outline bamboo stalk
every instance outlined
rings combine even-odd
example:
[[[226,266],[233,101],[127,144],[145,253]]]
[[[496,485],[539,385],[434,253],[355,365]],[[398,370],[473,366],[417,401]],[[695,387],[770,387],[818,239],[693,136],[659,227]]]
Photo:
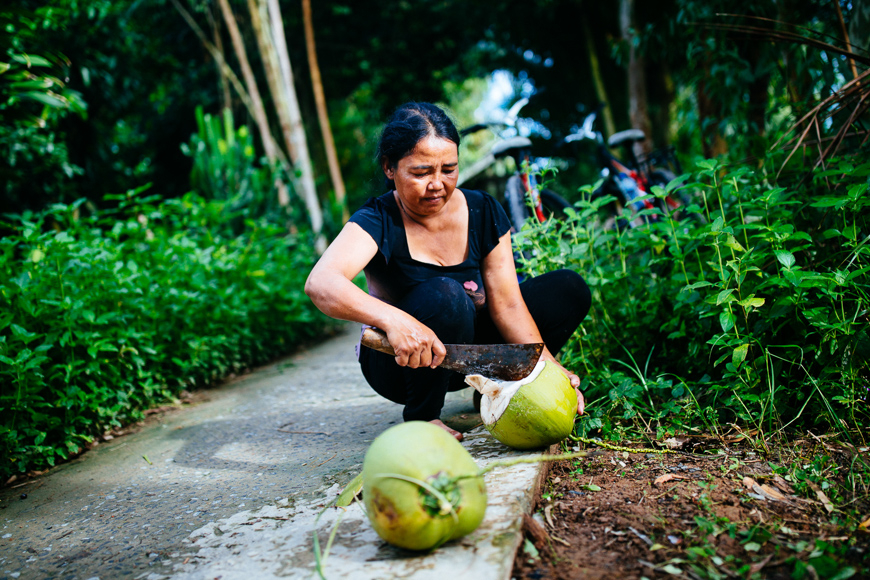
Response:
[[[309,213],[310,223],[316,236],[315,248],[318,253],[322,253],[326,247],[326,242],[322,235],[323,217],[315,186],[312,166],[306,141],[306,137],[293,81],[293,76],[280,9],[277,0],[259,0],[267,3],[272,33],[272,40],[277,51],[285,97],[290,119],[290,136],[297,156],[293,158],[294,165],[300,173],[300,181],[303,197]]]
[[[231,107],[231,97],[228,78],[225,72],[221,62],[215,59],[218,70],[222,99],[222,108],[227,109]],[[222,54],[224,53],[223,44],[218,22],[215,18],[209,6],[205,11],[210,26],[212,31],[213,42],[217,50]]]
[[[271,40],[270,30],[263,25],[264,6],[255,0],[248,0],[248,8],[263,66],[266,74],[267,84],[273,100],[285,142],[290,158],[295,160],[295,153],[292,140],[288,137],[290,124],[286,108],[284,104],[285,100],[280,79],[280,71],[277,56],[274,45]],[[279,198],[279,204],[283,206],[289,205],[289,198]]]
[[[833,3],[836,9],[837,16],[846,45],[847,49],[851,50],[851,44],[847,28],[846,28],[839,0],[835,0]],[[848,56],[848,61],[854,78],[859,77],[854,59]]]
[[[255,121],[260,130],[266,155],[270,162],[277,157],[275,144],[270,134],[268,120],[261,96],[259,92],[254,74],[249,62],[243,40],[236,20],[227,0],[218,0],[224,20],[227,26],[235,52],[241,68],[244,81],[251,99]]]
[[[312,18],[310,0],[302,0],[303,16],[309,67],[315,99],[319,123],[326,153],[330,174],[334,189],[336,202],[342,207],[342,218],[345,222],[349,216],[345,199],[346,193],[330,124],[317,55]]]

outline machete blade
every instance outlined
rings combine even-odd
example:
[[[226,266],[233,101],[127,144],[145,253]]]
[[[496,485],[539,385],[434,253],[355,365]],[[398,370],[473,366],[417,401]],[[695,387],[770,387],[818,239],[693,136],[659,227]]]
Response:
[[[489,378],[512,381],[519,380],[529,375],[536,366],[544,347],[543,343],[524,344],[455,345],[451,344],[444,345],[448,353],[440,366],[466,375],[479,374]]]

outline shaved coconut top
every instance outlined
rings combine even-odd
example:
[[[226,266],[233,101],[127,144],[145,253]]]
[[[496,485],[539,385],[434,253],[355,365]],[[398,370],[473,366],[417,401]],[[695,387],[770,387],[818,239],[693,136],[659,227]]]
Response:
[[[481,375],[467,375],[464,381],[482,394],[480,414],[485,424],[490,425],[496,422],[502,415],[506,409],[511,399],[520,387],[535,380],[544,368],[545,362],[539,361],[532,372],[526,377],[517,381],[497,381]]]

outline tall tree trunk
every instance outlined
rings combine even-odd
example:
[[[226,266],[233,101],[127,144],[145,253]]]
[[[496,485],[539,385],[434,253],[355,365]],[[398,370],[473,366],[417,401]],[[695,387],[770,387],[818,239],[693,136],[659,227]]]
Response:
[[[271,136],[267,115],[257,86],[255,77],[248,60],[244,43],[235,18],[227,0],[218,0],[224,20],[227,26],[237,58],[239,62],[245,84],[252,103],[255,120],[260,131],[265,152],[268,159],[273,162],[277,157],[275,144]]]
[[[643,57],[639,55],[636,47],[634,29],[636,30],[634,12],[634,0],[620,0],[620,24],[623,41],[628,43],[629,49],[628,75],[629,97],[629,110],[632,128],[643,130],[649,139],[635,145],[635,153],[648,153],[651,149],[650,139],[651,131],[651,123],[649,118]]]
[[[299,171],[304,200],[307,207],[312,228],[316,236],[315,248],[320,254],[325,250],[326,242],[322,234],[323,218],[316,190],[312,166],[308,150],[304,128],[293,81],[293,74],[285,37],[283,23],[279,6],[277,0],[260,0],[267,2],[272,31],[272,39],[277,50],[282,80],[291,124],[290,129],[290,136],[296,156],[293,160],[294,166]]]
[[[308,60],[320,127],[328,162],[330,174],[335,193],[335,198],[342,210],[342,218],[345,222],[349,218],[346,200],[346,193],[329,120],[326,102],[317,57],[311,11],[311,0],[302,0],[304,22]]]
[[[605,132],[605,139],[616,132],[612,111],[603,80],[600,69],[600,64],[594,42],[587,19],[581,17],[582,32],[585,38],[587,51],[590,63],[595,91],[599,102],[603,104],[603,116]]]
[[[287,99],[284,93],[284,85],[281,78],[280,66],[276,49],[272,37],[267,7],[264,3],[257,0],[248,0],[248,7],[257,43],[260,53],[268,85],[276,111],[284,140],[290,159],[295,161],[296,154],[291,136],[291,123],[288,109],[286,105]]]

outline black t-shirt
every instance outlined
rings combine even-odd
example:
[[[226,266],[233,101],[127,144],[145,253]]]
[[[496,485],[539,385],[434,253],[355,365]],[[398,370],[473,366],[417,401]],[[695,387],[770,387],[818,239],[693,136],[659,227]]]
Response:
[[[501,237],[510,230],[510,222],[504,210],[496,200],[482,191],[462,190],[466,198],[469,212],[468,235],[468,257],[458,265],[444,266],[417,261],[411,257],[400,209],[392,191],[378,197],[370,199],[348,220],[357,224],[371,236],[378,245],[378,252],[364,269],[373,295],[389,303],[397,302],[419,283],[435,277],[448,277],[462,283],[478,309],[485,305],[485,293],[481,272],[483,259],[496,247]]]

